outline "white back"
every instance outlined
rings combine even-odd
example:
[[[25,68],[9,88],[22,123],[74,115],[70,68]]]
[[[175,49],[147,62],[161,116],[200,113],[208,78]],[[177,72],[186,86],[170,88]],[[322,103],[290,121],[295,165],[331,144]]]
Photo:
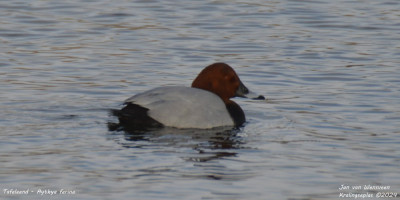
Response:
[[[174,86],[170,86],[166,87],[160,87],[136,95],[126,100],[125,102],[133,103],[149,109],[148,115],[166,126],[181,128],[210,128],[222,126],[233,126],[234,122],[230,116],[222,99],[215,94],[201,89],[188,87]]]

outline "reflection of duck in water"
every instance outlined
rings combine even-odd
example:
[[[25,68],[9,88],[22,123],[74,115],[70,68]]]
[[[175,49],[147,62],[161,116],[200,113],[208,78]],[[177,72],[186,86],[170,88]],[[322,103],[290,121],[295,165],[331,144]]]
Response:
[[[153,176],[166,177],[169,179],[171,176],[192,179],[231,180],[243,180],[254,176],[254,172],[238,167],[231,167],[232,162],[225,162],[230,159],[235,160],[244,149],[252,148],[245,146],[246,138],[238,134],[243,130],[230,127],[220,127],[209,129],[181,129],[167,127],[150,130],[134,131],[123,130],[125,131],[113,131],[107,138],[126,148],[128,155],[132,155],[134,160],[141,160],[143,155],[148,162],[140,162],[142,167],[134,166],[138,169],[139,176],[143,177],[147,176],[156,181]],[[242,163],[240,158],[238,163]],[[183,164],[188,163],[188,165]]]
[[[121,134],[111,134],[119,144],[125,148],[139,148],[139,149],[155,147],[158,149],[165,147],[171,150],[171,148],[176,149],[179,153],[183,149],[192,149],[195,151],[182,154],[182,159],[191,162],[207,162],[213,160],[217,160],[226,157],[236,156],[238,151],[245,142],[245,138],[237,135],[241,130],[239,129],[233,129],[230,127],[219,127],[211,129],[181,129],[166,127],[165,128],[142,131],[125,129]],[[123,137],[122,141],[120,137]]]
[[[191,87],[172,86],[164,87],[159,87],[136,95],[130,98],[125,101],[125,107],[120,110],[114,110],[113,114],[118,117],[121,126],[131,129],[144,129],[154,127],[166,127],[187,128],[206,129],[225,126],[234,127],[240,126],[246,121],[244,113],[240,106],[230,99],[235,96],[244,97],[255,97],[258,99],[264,99],[264,96],[253,96],[243,84],[233,69],[228,65],[224,63],[216,63],[204,68],[193,82]]]

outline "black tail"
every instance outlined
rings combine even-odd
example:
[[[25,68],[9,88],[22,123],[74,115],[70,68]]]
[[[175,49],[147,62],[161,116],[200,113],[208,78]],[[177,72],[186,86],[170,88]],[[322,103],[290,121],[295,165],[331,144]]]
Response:
[[[148,109],[136,104],[128,103],[125,107],[120,110],[111,110],[111,114],[119,118],[119,126],[123,128],[125,129],[123,130],[146,130],[154,128],[162,128],[163,124],[155,120],[148,115]]]

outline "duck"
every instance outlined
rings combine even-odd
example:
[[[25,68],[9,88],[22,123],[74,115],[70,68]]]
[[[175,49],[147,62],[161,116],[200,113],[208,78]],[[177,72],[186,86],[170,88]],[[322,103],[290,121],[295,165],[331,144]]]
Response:
[[[261,95],[257,96],[244,85],[237,74],[232,67],[225,63],[214,63],[204,68],[192,82],[191,87],[179,86],[164,86],[155,88],[135,95],[125,100],[123,109],[118,110],[114,110],[113,114],[118,117],[121,126],[137,129],[171,127],[183,129],[187,128],[192,129],[210,129],[218,127],[241,127],[246,121],[245,113],[242,108],[235,102],[230,99],[234,97],[240,97],[258,99],[266,99]]]

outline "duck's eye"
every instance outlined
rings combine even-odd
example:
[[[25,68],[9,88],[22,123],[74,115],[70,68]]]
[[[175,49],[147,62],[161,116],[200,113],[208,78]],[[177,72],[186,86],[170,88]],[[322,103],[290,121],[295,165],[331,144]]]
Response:
[[[236,83],[237,82],[238,82],[237,78],[235,76],[227,75],[223,78],[226,80],[226,81],[232,84]]]

